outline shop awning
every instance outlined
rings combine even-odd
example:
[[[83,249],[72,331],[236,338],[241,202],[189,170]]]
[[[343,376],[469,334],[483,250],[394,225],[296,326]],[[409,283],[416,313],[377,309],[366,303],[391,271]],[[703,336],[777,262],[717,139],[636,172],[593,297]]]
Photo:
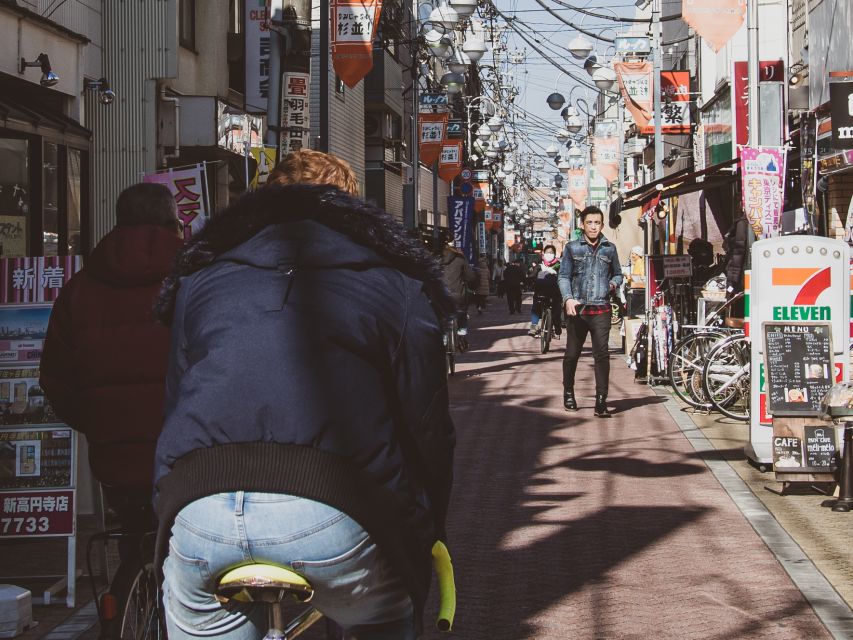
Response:
[[[92,133],[76,121],[45,105],[31,104],[26,105],[10,99],[3,95],[0,99],[0,126],[25,133],[44,135],[46,130],[60,133],[67,136],[74,136],[86,141],[91,141]]]
[[[625,197],[624,208],[640,207],[656,196],[666,198],[702,190],[713,189],[723,186],[729,185],[737,180],[738,172],[730,170],[739,162],[736,158],[696,172],[691,172],[684,170],[634,189],[626,193]],[[703,177],[702,182],[697,179]]]

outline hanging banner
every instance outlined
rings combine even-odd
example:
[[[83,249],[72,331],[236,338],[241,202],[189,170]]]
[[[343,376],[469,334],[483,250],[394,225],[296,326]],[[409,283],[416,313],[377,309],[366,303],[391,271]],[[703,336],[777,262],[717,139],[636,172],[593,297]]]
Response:
[[[448,196],[448,212],[451,228],[453,232],[454,246],[463,252],[469,262],[473,264],[474,256],[472,239],[473,211],[474,201],[472,197],[466,197]]]
[[[620,162],[619,155],[619,139],[613,136],[595,137],[595,154],[596,160],[595,167],[599,175],[603,177],[609,184],[618,178]]]
[[[570,169],[568,172],[569,196],[577,209],[584,209],[588,193],[588,184],[587,173],[585,169]]]
[[[700,35],[715,52],[719,52],[739,30],[744,21],[746,13],[746,0],[684,0],[682,8],[682,19]]]
[[[460,173],[462,169],[462,141],[456,142],[445,142],[441,148],[441,153],[438,163],[438,172],[441,179],[448,182],[452,182]]]
[[[662,133],[667,134],[689,134],[691,130],[690,105],[690,93],[689,88],[690,82],[689,71],[661,71],[661,89]],[[641,129],[641,133],[645,135],[654,135],[654,126],[650,125]]]
[[[734,61],[734,84],[733,82],[736,140],[736,145],[747,145],[749,140],[748,122],[749,106],[748,75],[748,61]],[[784,63],[781,59],[773,61],[763,61],[759,63],[759,82],[782,82],[784,78]],[[779,117],[778,113],[773,117]]]
[[[427,166],[431,166],[438,160],[442,150],[442,146],[446,138],[446,128],[449,116],[448,113],[423,113],[419,115],[420,137],[419,152],[420,162]]]
[[[759,238],[768,238],[778,234],[783,206],[783,194],[786,159],[786,149],[782,147],[739,147],[739,152],[742,182],[743,206],[746,215]]]
[[[250,113],[266,113],[268,109],[270,47],[269,24],[269,11],[266,0],[246,0],[245,8],[245,110]]]
[[[334,71],[348,87],[353,88],[369,73],[373,66],[373,45],[374,35],[379,21],[382,5],[381,0],[331,0],[331,48]]]
[[[489,182],[473,182],[473,195],[475,202],[474,208],[477,213],[486,211],[486,203],[490,198],[490,186]]]
[[[638,127],[642,128],[647,126],[652,117],[653,87],[653,67],[651,63],[638,61],[616,62],[614,66],[621,91],[627,107]]]
[[[285,71],[282,75],[281,108],[281,128],[279,146],[279,159],[297,150],[310,148],[310,73],[305,72]]]
[[[184,223],[184,238],[187,240],[202,229],[209,218],[208,198],[204,164],[199,164],[190,168],[145,174],[143,181],[147,183],[155,183],[162,184],[169,188],[175,199],[179,219]]]

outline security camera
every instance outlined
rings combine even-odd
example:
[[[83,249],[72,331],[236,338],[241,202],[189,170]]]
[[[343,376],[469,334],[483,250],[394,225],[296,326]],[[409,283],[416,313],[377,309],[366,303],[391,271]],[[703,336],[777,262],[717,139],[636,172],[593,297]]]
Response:
[[[107,105],[112,103],[116,96],[115,92],[111,89],[106,89],[108,90],[102,91],[99,95],[99,101],[103,104]]]
[[[108,105],[113,102],[116,96],[115,92],[110,87],[108,80],[104,77],[97,80],[84,80],[84,90],[98,91],[98,99],[101,104]]]

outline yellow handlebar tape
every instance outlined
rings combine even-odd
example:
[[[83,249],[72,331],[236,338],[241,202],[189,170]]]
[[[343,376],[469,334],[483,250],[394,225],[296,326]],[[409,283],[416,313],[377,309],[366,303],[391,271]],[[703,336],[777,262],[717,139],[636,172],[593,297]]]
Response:
[[[438,617],[436,623],[438,630],[447,632],[451,630],[456,612],[456,590],[452,562],[446,545],[440,540],[433,545],[432,552],[433,565],[438,579],[440,601]]]

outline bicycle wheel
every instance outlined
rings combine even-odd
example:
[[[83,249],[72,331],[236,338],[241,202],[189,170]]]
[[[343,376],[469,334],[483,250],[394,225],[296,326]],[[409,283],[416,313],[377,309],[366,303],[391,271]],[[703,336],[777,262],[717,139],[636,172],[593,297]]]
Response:
[[[158,640],[167,638],[162,619],[160,608],[160,597],[154,564],[148,563],[137,574],[131,586],[122,614],[120,636],[121,640]]]
[[[544,354],[548,353],[550,346],[552,328],[551,309],[544,309],[540,322],[540,345],[541,353]]]
[[[667,364],[667,372],[670,383],[676,395],[690,406],[701,409],[710,409],[711,405],[706,396],[702,386],[702,375],[707,354],[710,350],[725,335],[719,332],[695,332],[681,339],[673,348]]]
[[[742,335],[736,335],[725,339],[713,347],[708,354],[702,377],[703,388],[713,408],[726,416],[736,420],[748,422],[750,418],[750,373],[751,355],[749,339]]]

